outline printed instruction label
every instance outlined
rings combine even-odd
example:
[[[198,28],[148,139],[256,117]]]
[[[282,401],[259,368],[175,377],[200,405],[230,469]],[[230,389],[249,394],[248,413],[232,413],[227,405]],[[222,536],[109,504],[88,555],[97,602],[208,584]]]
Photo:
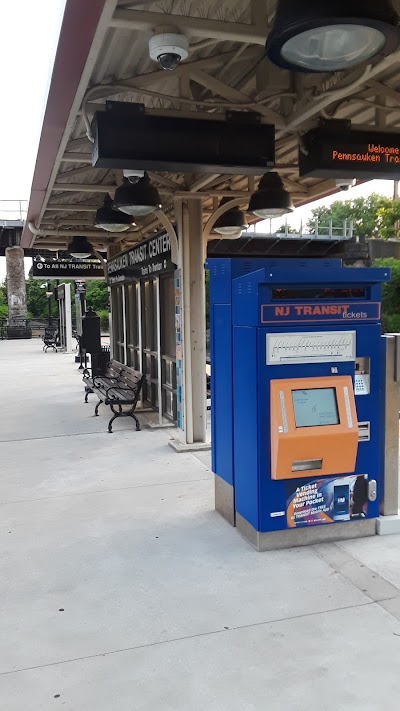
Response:
[[[306,332],[298,333],[266,334],[266,359],[267,365],[275,365],[305,363],[339,362],[354,361],[356,354],[356,331],[332,331],[328,332]]]

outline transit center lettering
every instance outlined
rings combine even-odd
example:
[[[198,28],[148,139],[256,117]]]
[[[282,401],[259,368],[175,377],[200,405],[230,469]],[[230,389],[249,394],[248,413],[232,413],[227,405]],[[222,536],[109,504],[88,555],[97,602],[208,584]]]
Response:
[[[141,264],[157,256],[169,253],[171,248],[169,236],[166,233],[158,237],[154,238],[127,252],[117,256],[108,262],[108,271],[109,275],[123,270],[136,265]]]
[[[334,149],[332,151],[332,161],[357,162],[380,163],[400,163],[400,148],[395,146],[389,146],[378,144],[368,143],[365,151],[353,152],[346,152]]]
[[[165,272],[173,270],[174,266],[171,260],[171,245],[169,236],[165,233],[150,238],[122,253],[115,256],[108,261],[108,282],[110,286],[128,281],[132,281],[154,275],[158,275]]]

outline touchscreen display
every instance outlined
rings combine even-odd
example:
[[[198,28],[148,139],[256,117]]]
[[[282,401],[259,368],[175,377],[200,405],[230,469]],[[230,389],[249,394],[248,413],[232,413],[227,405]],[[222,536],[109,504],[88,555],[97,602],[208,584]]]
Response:
[[[292,396],[294,409],[295,423],[297,428],[333,425],[339,425],[339,419],[335,388],[319,388],[315,389],[298,390],[292,391]]]

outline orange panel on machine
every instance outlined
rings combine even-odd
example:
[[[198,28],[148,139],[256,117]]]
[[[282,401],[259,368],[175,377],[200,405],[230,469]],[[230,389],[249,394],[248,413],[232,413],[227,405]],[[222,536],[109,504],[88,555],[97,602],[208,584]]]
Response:
[[[270,397],[271,409],[271,475],[273,479],[287,479],[354,473],[358,447],[358,424],[352,379],[349,375],[324,377],[280,380],[272,380]]]

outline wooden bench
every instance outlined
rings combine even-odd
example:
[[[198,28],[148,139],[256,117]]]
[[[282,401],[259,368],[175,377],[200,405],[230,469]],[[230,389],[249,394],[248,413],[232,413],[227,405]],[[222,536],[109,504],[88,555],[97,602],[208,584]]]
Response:
[[[132,417],[136,423],[136,430],[140,432],[140,424],[138,419],[134,413],[144,384],[145,376],[140,373],[133,368],[122,364],[114,360],[110,360],[106,370],[105,375],[91,377],[87,371],[83,378],[85,386],[85,402],[88,403],[88,395],[92,393],[96,394],[99,400],[95,408],[95,416],[98,416],[98,412],[99,406],[103,403],[110,406],[113,415],[108,424],[108,431],[112,434],[112,424],[115,419],[119,417]],[[122,409],[127,406],[130,409]]]

